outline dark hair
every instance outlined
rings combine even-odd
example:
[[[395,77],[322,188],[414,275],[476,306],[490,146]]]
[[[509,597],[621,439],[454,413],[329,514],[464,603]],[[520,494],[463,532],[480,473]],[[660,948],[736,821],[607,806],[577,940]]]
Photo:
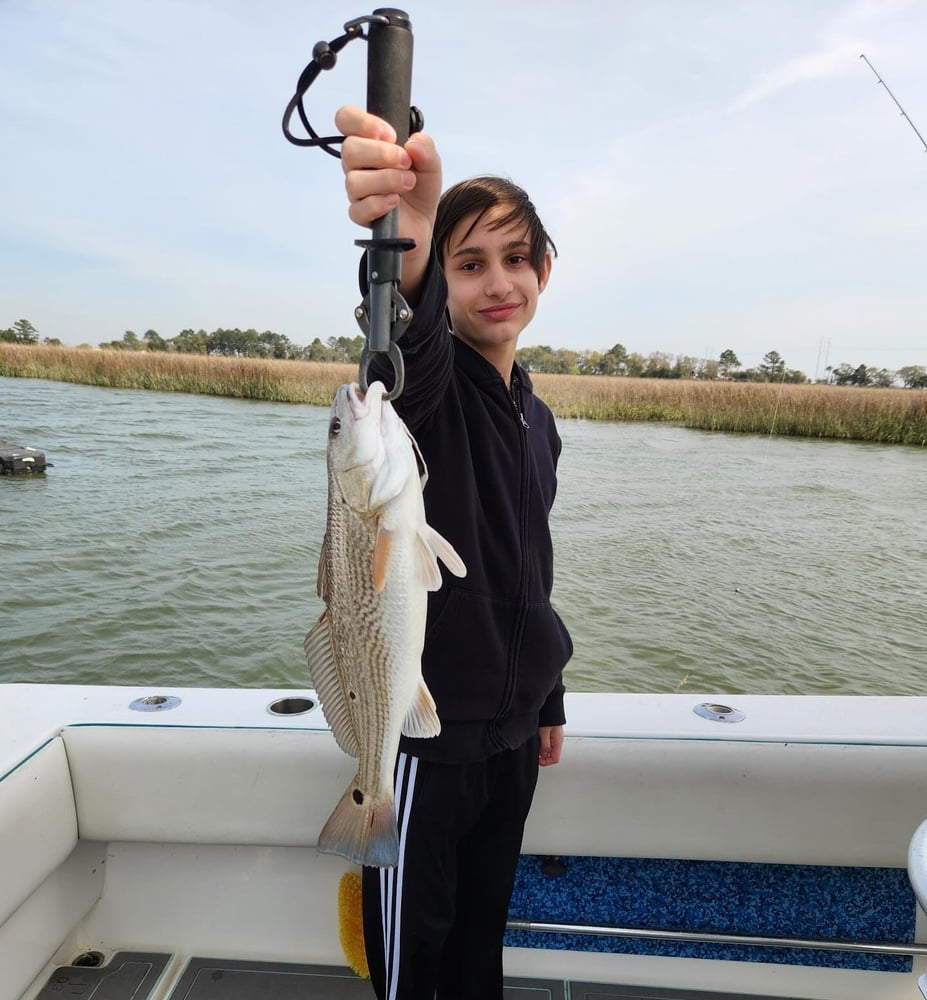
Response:
[[[487,212],[499,205],[508,206],[509,210],[491,225],[492,230],[523,224],[529,232],[530,260],[535,273],[541,275],[547,252],[557,255],[556,247],[544,228],[533,204],[524,190],[510,180],[495,176],[482,176],[459,182],[447,190],[441,197],[437,211],[434,229],[434,238],[439,257],[443,263],[449,239],[454,228],[463,218],[475,212],[477,216],[464,236],[464,240]]]

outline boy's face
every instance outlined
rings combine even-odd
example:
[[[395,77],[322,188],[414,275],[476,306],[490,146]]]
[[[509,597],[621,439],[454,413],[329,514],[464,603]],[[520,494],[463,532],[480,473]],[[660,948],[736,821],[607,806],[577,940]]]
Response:
[[[551,266],[550,254],[546,256],[541,275],[536,273],[529,259],[530,247],[528,231],[517,224],[509,228],[491,229],[493,222],[507,213],[509,206],[499,205],[488,211],[469,234],[476,212],[464,217],[453,229],[444,251],[443,262],[448,284],[448,306],[454,333],[502,369],[505,364],[510,369],[518,337],[534,316],[539,296],[546,286]],[[502,376],[508,379],[507,369]]]

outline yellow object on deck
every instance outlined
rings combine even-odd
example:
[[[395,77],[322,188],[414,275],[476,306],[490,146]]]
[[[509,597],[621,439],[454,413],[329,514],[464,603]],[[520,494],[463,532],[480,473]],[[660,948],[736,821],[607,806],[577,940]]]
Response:
[[[369,978],[369,971],[366,958],[363,929],[362,906],[362,884],[361,875],[355,871],[347,871],[341,877],[338,889],[339,936],[342,949],[348,963],[353,972],[363,978]]]

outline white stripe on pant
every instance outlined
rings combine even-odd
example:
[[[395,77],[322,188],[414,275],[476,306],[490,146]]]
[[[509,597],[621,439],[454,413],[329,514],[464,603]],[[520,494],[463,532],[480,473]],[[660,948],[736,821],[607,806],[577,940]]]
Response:
[[[381,909],[383,920],[384,954],[386,958],[387,986],[389,1000],[396,1000],[399,975],[400,935],[402,904],[402,888],[406,837],[418,763],[418,759],[401,751],[397,760],[395,786],[397,793],[395,797],[395,808],[400,837],[398,867],[380,869]]]

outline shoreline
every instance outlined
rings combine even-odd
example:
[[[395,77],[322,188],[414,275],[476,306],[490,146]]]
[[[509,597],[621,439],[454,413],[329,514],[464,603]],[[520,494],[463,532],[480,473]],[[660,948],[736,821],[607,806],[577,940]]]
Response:
[[[609,422],[658,421],[703,430],[910,445],[927,447],[927,391],[912,389],[642,378],[600,375],[558,375],[538,373],[531,375],[536,391],[558,418]],[[300,361],[0,343],[0,376],[45,379],[106,387],[192,393],[264,401],[329,406],[339,384],[357,379],[356,365]]]

